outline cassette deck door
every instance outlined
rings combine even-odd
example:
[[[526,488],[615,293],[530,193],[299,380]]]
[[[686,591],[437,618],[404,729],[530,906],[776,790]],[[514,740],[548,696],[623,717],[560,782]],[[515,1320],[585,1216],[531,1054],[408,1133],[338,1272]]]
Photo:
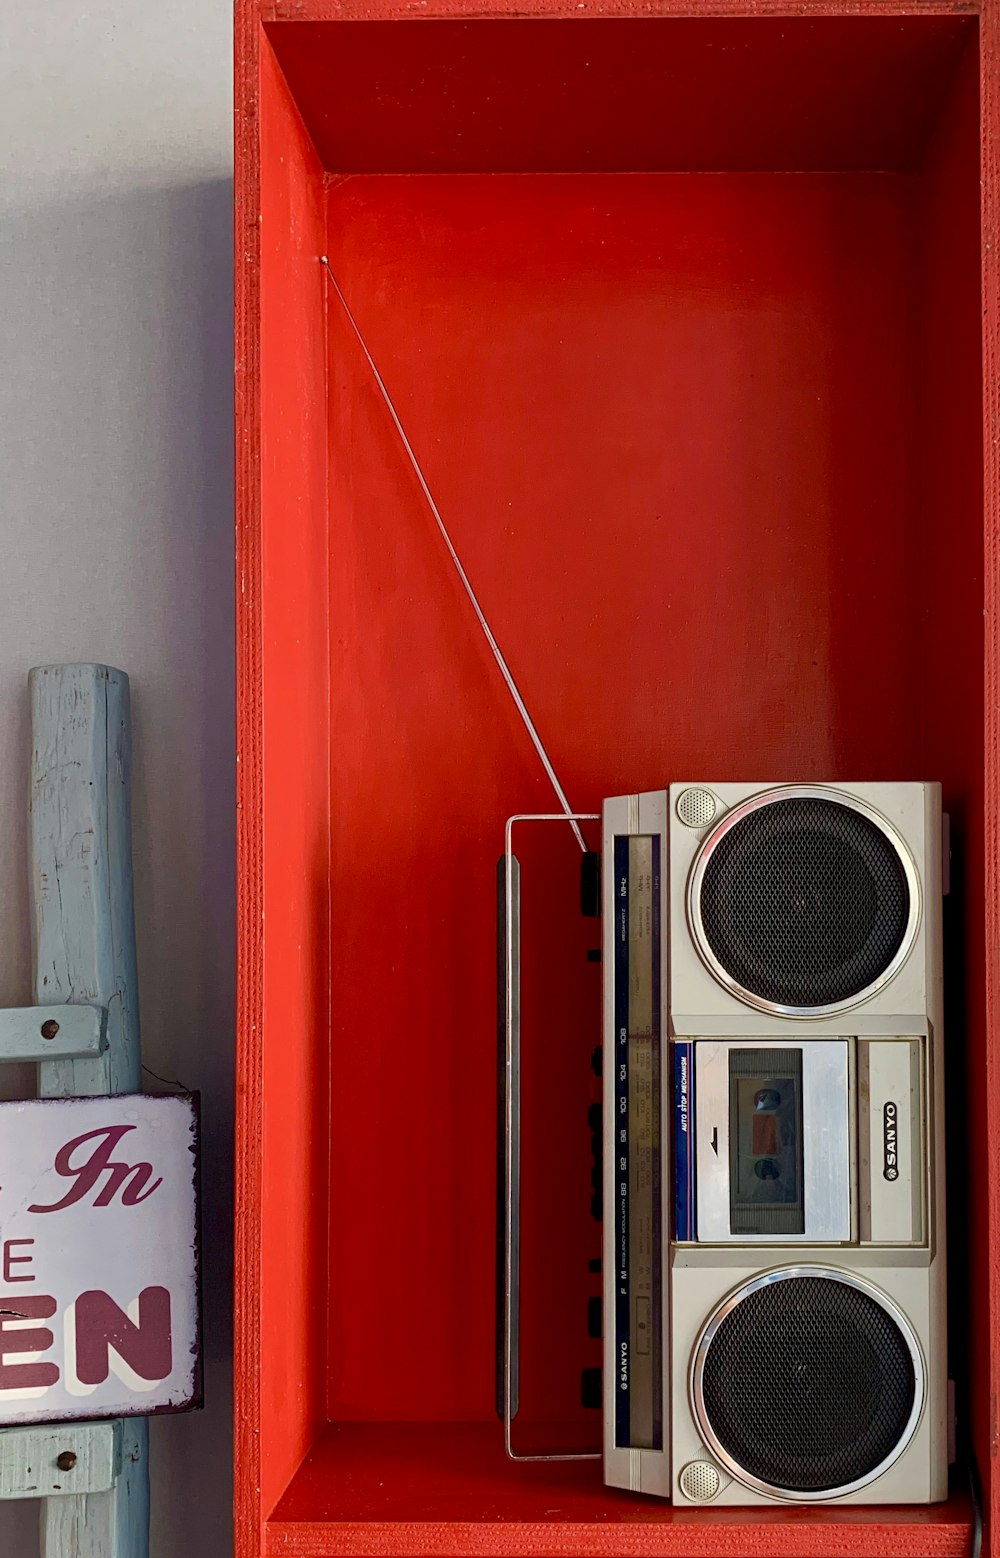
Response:
[[[694,1104],[696,1180],[696,1241],[711,1243],[849,1243],[855,1235],[852,1216],[852,1091],[854,1039],[699,1040],[694,1045]]]

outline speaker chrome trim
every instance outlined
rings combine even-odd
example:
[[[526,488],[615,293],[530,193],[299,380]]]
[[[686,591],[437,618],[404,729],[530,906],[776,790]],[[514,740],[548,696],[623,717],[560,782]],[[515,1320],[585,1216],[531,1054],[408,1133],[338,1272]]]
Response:
[[[726,1296],[709,1317],[693,1350],[689,1374],[689,1397],[696,1424],[707,1447],[737,1482],[749,1489],[769,1497],[795,1503],[824,1503],[859,1491],[874,1482],[897,1462],[911,1443],[923,1412],[927,1386],[927,1374],[919,1341],[912,1325],[896,1303],[874,1284],[849,1271],[817,1265],[795,1265],[769,1270],[742,1284]],[[862,1292],[885,1309],[898,1327],[907,1345],[914,1372],[914,1401],[910,1416],[897,1444],[889,1455],[866,1475],[836,1488],[804,1491],[787,1489],[753,1477],[726,1450],[712,1428],[704,1399],[703,1375],[709,1347],[724,1319],[752,1293],[769,1284],[801,1277],[818,1277],[836,1281]]]
[[[716,981],[743,1003],[768,1014],[793,1019],[821,1018],[852,1009],[870,999],[888,984],[905,962],[915,942],[921,918],[921,898],[918,872],[910,852],[898,830],[878,810],[856,796],[824,785],[778,786],[758,793],[733,808],[711,829],[696,856],[689,879],[687,897],[687,920],[692,940],[701,960]],[[728,831],[750,813],[780,801],[798,799],[826,800],[855,811],[877,826],[886,836],[896,851],[902,865],[909,893],[909,916],[899,948],[891,961],[875,981],[843,1001],[817,1006],[798,1007],[769,1001],[742,987],[717,959],[708,942],[701,915],[701,887],[711,855]]]

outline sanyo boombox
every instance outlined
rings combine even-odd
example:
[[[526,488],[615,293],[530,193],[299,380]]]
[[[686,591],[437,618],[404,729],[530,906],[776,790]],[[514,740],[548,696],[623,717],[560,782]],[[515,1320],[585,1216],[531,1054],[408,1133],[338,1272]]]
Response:
[[[606,1482],[689,1505],[775,1502],[906,1503],[941,1500],[947,1485],[941,907],[943,850],[939,786],[920,783],[833,785],[690,784],[607,800],[603,812],[604,1028],[604,1461]]]

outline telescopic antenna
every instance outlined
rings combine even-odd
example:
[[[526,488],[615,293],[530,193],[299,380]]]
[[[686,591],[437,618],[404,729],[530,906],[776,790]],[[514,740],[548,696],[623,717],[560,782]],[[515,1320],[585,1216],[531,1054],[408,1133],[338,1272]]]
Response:
[[[490,626],[463,565],[384,381],[326,255],[321,255],[320,259],[361,348],[422,492],[508,690],[566,817],[583,852],[587,854],[587,847],[574,813],[493,631]]]

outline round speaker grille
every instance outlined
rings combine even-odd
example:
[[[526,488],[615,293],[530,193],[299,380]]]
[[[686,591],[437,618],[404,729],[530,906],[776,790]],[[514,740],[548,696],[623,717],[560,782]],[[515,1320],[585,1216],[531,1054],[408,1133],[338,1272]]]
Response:
[[[721,1486],[721,1479],[719,1471],[710,1461],[696,1461],[689,1463],[682,1469],[679,1480],[680,1489],[688,1499],[699,1502],[708,1501],[717,1496]]]
[[[868,1482],[902,1452],[917,1421],[921,1383],[917,1345],[873,1292],[840,1274],[804,1273],[800,1269],[756,1279],[727,1302],[708,1325],[696,1352],[693,1387],[696,1409],[704,1436],[737,1478],[763,1490],[799,1496],[828,1495]]]
[[[690,787],[683,790],[679,796],[676,805],[677,814],[681,822],[687,826],[695,829],[706,827],[714,820],[717,810],[717,805],[714,795],[706,789],[697,787]]]
[[[847,801],[799,792],[774,792],[722,822],[705,843],[696,904],[696,926],[725,982],[754,1004],[799,1010],[829,1009],[855,1002],[880,981],[900,954],[915,920],[907,869],[896,839],[873,816]]]

